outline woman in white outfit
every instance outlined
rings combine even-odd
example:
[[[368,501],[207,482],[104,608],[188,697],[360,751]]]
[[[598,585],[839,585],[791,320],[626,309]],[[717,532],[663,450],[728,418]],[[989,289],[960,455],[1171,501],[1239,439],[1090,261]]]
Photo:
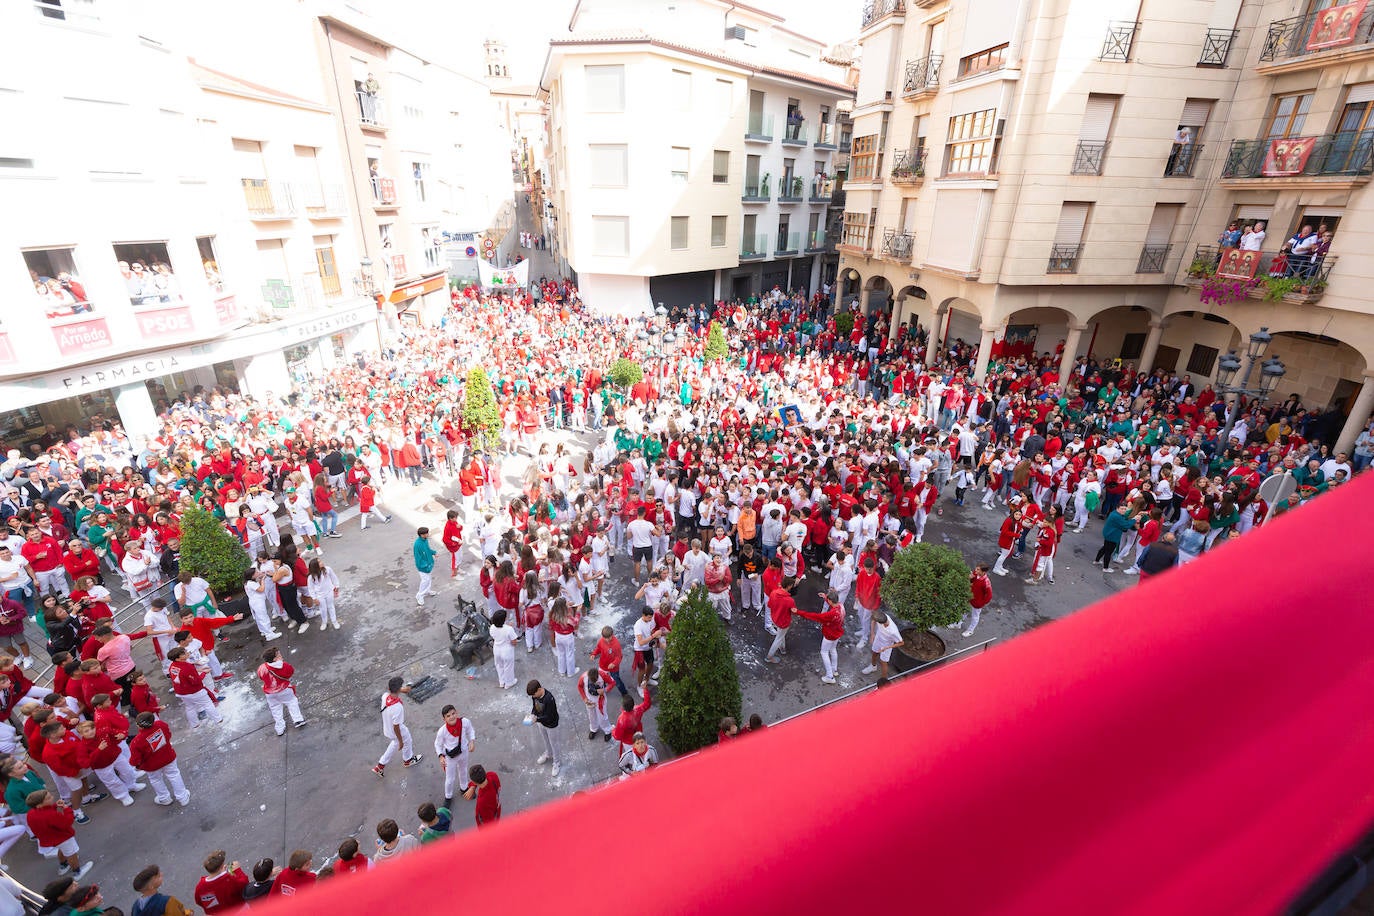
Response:
[[[519,612],[524,629],[527,649],[527,653],[532,653],[543,646],[544,592],[536,572],[531,570],[525,574],[524,583],[519,596]]]
[[[489,633],[493,641],[493,659],[498,679],[498,688],[509,689],[515,685],[514,663],[515,659],[514,648],[518,641],[514,628],[507,623],[507,615],[505,609],[499,609],[493,614]]]
[[[321,618],[321,630],[332,626],[336,630],[340,628],[336,612],[336,605],[340,590],[340,583],[338,577],[331,568],[325,565],[317,558],[312,558],[309,563],[308,569],[309,573],[307,587],[311,596],[315,601],[315,610]]]
[[[565,597],[559,597],[551,604],[549,619],[558,671],[561,676],[572,677],[576,675],[575,631],[581,615],[573,610]]]

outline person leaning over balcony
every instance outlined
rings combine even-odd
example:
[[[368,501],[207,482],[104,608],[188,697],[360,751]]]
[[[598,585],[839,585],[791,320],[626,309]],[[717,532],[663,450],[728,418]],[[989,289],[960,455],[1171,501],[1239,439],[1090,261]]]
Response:
[[[1242,236],[1242,232],[1237,221],[1232,221],[1227,228],[1218,238],[1218,244],[1220,248],[1238,247]]]
[[[1310,225],[1304,225],[1294,237],[1288,241],[1289,255],[1289,263],[1287,276],[1304,278],[1310,275],[1313,254],[1318,246],[1319,238],[1314,232]]]
[[[1266,234],[1264,222],[1256,222],[1251,226],[1247,226],[1239,241],[1239,248],[1244,251],[1261,251]]]
[[[1169,174],[1175,173],[1180,163],[1185,171],[1190,163],[1190,151],[1186,148],[1191,145],[1192,141],[1191,129],[1186,126],[1180,126],[1175,133],[1173,145],[1168,161],[1167,170]]]

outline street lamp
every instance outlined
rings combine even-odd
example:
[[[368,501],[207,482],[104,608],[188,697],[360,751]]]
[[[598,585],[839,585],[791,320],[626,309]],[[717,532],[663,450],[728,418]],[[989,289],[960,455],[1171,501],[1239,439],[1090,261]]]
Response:
[[[1228,395],[1237,395],[1236,403],[1229,412],[1218,447],[1219,453],[1229,447],[1230,436],[1238,413],[1240,396],[1251,396],[1267,399],[1286,372],[1286,368],[1277,356],[1272,356],[1261,364],[1260,387],[1249,388],[1252,371],[1257,361],[1263,359],[1273,338],[1266,327],[1262,327],[1259,331],[1249,337],[1244,366],[1244,372],[1238,385],[1231,384],[1242,365],[1240,358],[1233,349],[1218,360],[1217,387],[1224,400]]]

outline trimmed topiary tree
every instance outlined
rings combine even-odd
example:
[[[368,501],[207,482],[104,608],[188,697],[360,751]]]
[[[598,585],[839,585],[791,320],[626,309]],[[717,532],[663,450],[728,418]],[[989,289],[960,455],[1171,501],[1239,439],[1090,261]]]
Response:
[[[613,384],[621,388],[629,388],[641,381],[643,377],[643,370],[639,363],[627,358],[619,358],[613,363],[608,372],[608,377]]]
[[[475,446],[484,450],[494,449],[501,441],[502,420],[490,380],[484,368],[478,366],[470,370],[466,380],[462,418],[465,426],[473,436]]]
[[[224,596],[241,590],[251,561],[240,540],[226,528],[223,522],[201,508],[193,506],[184,513],[180,525],[180,569],[205,579],[219,596]]]
[[[705,360],[712,361],[724,359],[728,354],[728,346],[723,329],[718,322],[712,321],[709,326],[707,342],[703,354]]]
[[[854,325],[854,314],[846,308],[840,311],[835,318],[836,335],[845,339],[852,332]]]
[[[914,543],[897,553],[881,585],[880,594],[885,605],[895,616],[922,631],[956,623],[969,608],[971,599],[970,571],[960,552],[949,547],[928,543]]]
[[[692,588],[678,610],[668,637],[657,703],[659,709],[657,720],[659,735],[679,755],[715,743],[720,720],[727,715],[740,721],[742,699],[735,657],[724,624],[710,603],[704,587],[698,585]]]

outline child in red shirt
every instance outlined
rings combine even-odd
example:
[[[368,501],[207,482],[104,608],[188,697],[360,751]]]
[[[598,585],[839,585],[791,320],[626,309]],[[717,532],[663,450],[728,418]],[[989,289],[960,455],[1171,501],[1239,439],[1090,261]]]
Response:
[[[499,777],[496,773],[486,771],[481,765],[474,765],[469,770],[470,782],[462,797],[468,799],[476,799],[475,820],[479,827],[498,821],[501,816],[500,791],[501,785]]]

